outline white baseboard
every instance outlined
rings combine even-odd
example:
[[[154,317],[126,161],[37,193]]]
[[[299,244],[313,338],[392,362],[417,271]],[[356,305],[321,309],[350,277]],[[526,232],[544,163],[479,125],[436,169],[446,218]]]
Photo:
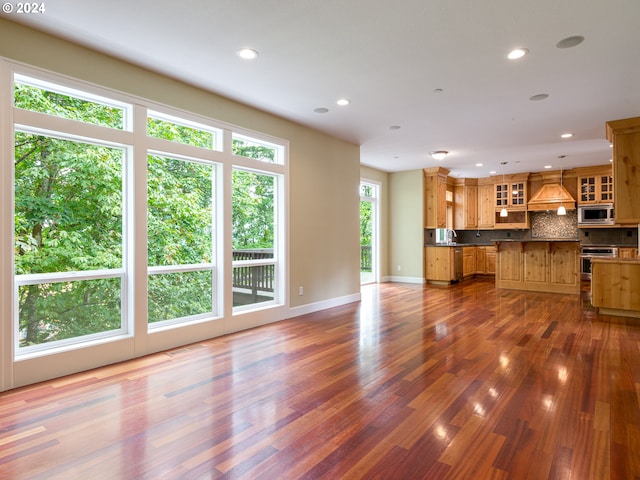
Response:
[[[291,318],[307,314],[350,303],[361,301],[361,293],[355,293],[357,294],[348,295],[327,300],[299,306],[290,308],[289,312],[286,318]]]
[[[390,277],[385,277],[385,281],[399,283],[406,283],[423,284],[425,283],[425,279],[421,277],[394,276],[388,276]]]

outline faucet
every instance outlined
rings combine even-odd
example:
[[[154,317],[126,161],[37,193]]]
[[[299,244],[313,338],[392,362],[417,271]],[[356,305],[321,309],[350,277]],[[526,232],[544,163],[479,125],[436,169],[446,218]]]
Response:
[[[449,244],[453,244],[453,237],[456,237],[457,239],[457,234],[455,230],[453,229],[447,229],[447,233],[446,231],[447,237],[447,241]]]

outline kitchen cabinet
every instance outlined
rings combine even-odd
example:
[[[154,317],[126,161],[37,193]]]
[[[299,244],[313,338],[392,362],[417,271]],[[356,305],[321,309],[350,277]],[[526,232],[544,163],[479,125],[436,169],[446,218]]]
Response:
[[[528,211],[519,211],[507,211],[507,217],[501,217],[499,210],[494,213],[495,222],[494,229],[530,229],[530,215]]]
[[[453,228],[461,230],[478,228],[478,192],[477,179],[458,179],[454,185],[453,195],[454,193],[454,223]]]
[[[528,197],[528,190],[527,186],[529,173],[521,173],[517,174],[507,175],[501,178],[495,185],[495,209],[498,211],[505,207],[508,210],[526,210]]]
[[[606,131],[607,139],[613,144],[613,181],[615,205],[615,220],[617,224],[640,224],[640,117],[606,122]]]
[[[476,258],[477,248],[476,246],[464,246],[463,249],[463,277],[466,278],[475,275],[477,272]]]
[[[478,179],[478,216],[477,223],[478,221],[477,229],[493,229],[495,225],[495,209],[494,190],[495,188],[493,180],[489,178],[490,179]]]
[[[424,228],[447,228],[447,178],[449,170],[439,167],[436,167],[428,169],[424,169],[423,184],[424,220]]]
[[[580,267],[580,243],[576,241],[503,241],[497,242],[496,267],[496,288],[503,288],[579,295],[581,286]]]
[[[608,166],[595,167],[575,169],[578,176],[578,196],[577,201],[579,205],[599,204],[603,203],[608,204],[613,203],[614,199],[613,194],[614,189],[612,168]]]
[[[527,210],[528,192],[528,182],[529,172],[493,178],[499,178],[495,185],[494,229],[528,229],[530,226],[530,216]],[[507,216],[504,217],[500,215],[502,209],[507,209]]]
[[[640,259],[629,259],[594,257],[591,266],[592,270],[591,291],[592,302],[593,306],[598,308],[600,314],[625,316],[640,318],[640,298],[637,287],[640,282]]]
[[[495,275],[495,267],[496,251],[494,246],[478,246],[476,253],[476,270],[478,274]]]
[[[429,283],[450,283],[454,278],[454,247],[428,247],[425,247],[425,269],[425,280]]]
[[[628,247],[620,247],[618,250],[618,257],[621,258],[634,258],[638,257],[638,248]]]

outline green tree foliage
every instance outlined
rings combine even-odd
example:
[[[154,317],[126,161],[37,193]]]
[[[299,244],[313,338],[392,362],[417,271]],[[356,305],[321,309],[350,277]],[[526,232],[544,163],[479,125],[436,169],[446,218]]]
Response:
[[[212,243],[213,207],[212,200],[213,166],[183,160],[154,156],[149,156],[147,177],[148,187],[148,263],[152,266],[159,266],[204,263],[212,261]]]
[[[372,203],[368,201],[360,201],[360,246],[371,246],[372,236],[373,232],[372,213]]]
[[[24,109],[70,119],[118,129],[122,129],[124,125],[124,113],[123,109],[58,93],[24,84],[16,83],[14,91],[15,106]]]
[[[232,241],[234,250],[261,249],[273,249],[274,245],[275,199],[275,176],[235,169],[232,175],[233,200],[232,211]],[[273,161],[275,152],[272,148],[254,145],[248,145],[241,141],[234,140],[233,151],[236,155],[262,160]]]
[[[361,271],[371,271],[371,264],[373,225],[372,217],[373,205],[370,201],[360,201],[360,226],[361,266]]]

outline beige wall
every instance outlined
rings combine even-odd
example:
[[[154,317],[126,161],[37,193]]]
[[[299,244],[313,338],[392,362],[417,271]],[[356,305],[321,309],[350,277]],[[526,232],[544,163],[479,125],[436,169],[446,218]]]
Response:
[[[414,170],[389,174],[390,205],[389,210],[389,265],[391,278],[396,281],[405,281],[421,283],[424,277],[423,270],[424,235],[423,222],[423,170]]]

